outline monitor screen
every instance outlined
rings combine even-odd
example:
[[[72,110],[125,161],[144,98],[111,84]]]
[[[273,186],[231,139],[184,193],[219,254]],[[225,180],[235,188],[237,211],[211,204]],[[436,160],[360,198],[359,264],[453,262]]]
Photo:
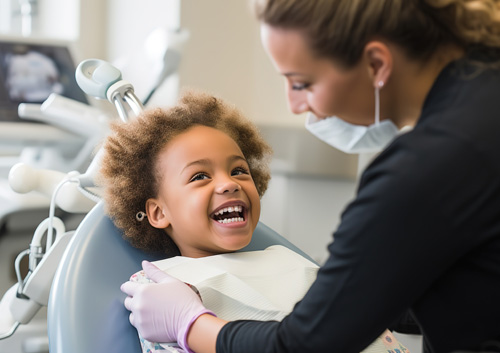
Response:
[[[19,117],[17,111],[19,103],[42,103],[52,93],[57,93],[63,96],[87,103],[86,97],[77,84],[74,75],[76,66],[69,45],[63,42],[37,39],[5,37],[0,37],[0,122],[27,122]]]

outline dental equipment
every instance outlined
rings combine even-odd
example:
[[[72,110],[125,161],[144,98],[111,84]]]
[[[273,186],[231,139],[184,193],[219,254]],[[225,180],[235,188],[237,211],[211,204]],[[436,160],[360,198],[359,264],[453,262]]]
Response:
[[[63,222],[54,215],[56,205],[63,210],[70,213],[88,213],[100,200],[99,193],[94,181],[100,165],[101,152],[99,150],[82,175],[78,170],[85,162],[83,156],[76,159],[69,170],[38,169],[22,163],[16,164],[11,168],[8,179],[11,188],[18,193],[26,193],[37,191],[51,199],[48,218],[41,223],[36,230],[29,248],[18,255],[15,262],[18,283],[8,290],[0,302],[1,326],[11,326],[6,332],[0,332],[0,340],[11,337],[20,325],[29,323],[41,307],[48,305],[50,291],[56,271],[70,241],[73,237],[74,231],[67,232]],[[81,155],[88,154],[108,132],[109,117],[97,109],[53,93],[43,104],[21,103],[18,108],[19,117],[27,119],[46,122],[77,136],[81,136],[89,140],[82,150]],[[134,87],[128,82],[122,79],[121,73],[117,68],[106,62],[98,59],[89,59],[80,63],[76,70],[75,77],[78,84],[84,92],[99,99],[106,99],[113,104],[120,118],[125,122],[137,115],[144,109],[143,105],[134,92]],[[163,67],[146,101],[151,97],[162,82],[176,71],[180,61],[180,45],[187,39],[187,31],[178,30],[163,52]],[[24,256],[29,256],[29,271],[25,278],[21,278],[19,264]],[[41,240],[46,234],[44,247]]]
[[[67,173],[51,170],[37,170],[21,163],[14,166],[9,173],[9,183],[14,192],[25,193],[35,190],[51,198],[49,217],[42,222],[36,230],[29,248],[18,255],[15,263],[18,283],[5,294],[2,300],[9,303],[10,313],[5,314],[12,322],[11,329],[0,335],[0,340],[10,337],[20,325],[28,323],[42,306],[47,306],[52,280],[64,252],[74,232],[65,232],[65,227],[62,221],[53,215],[56,203],[61,209],[71,213],[86,213],[92,209],[99,200],[99,196],[91,188],[95,186],[94,179],[100,165],[100,153],[98,153],[83,175],[76,171]],[[121,72],[109,63],[95,58],[81,62],[76,71],[77,82],[85,92],[98,98],[105,98],[114,103],[121,119],[125,122],[142,111],[143,106],[134,93],[133,85],[121,79]],[[82,106],[78,103],[52,94],[47,101],[40,106],[40,113],[67,129],[77,131],[82,127],[82,116],[88,115],[93,123],[94,133],[102,138],[104,130],[100,129],[99,112]],[[25,279],[21,278],[19,266],[21,259],[29,254],[29,271]],[[32,116],[38,115],[38,107],[31,105],[23,105],[21,111],[31,111]],[[71,117],[65,122],[60,124],[58,116]],[[44,253],[42,242],[42,236],[47,233]],[[68,115],[68,110],[75,113]],[[53,234],[55,229],[55,241]]]
[[[72,170],[68,174],[50,170],[40,170],[36,172],[24,164],[16,164],[9,173],[9,182],[12,189],[19,193],[25,193],[35,190],[49,196],[56,185],[64,180],[73,181],[73,183],[61,186],[64,190],[55,202],[63,210],[72,213],[87,213],[98,201],[98,195],[91,188],[95,186],[94,179],[100,165],[101,152],[98,152],[83,175],[76,170]],[[82,150],[87,154],[89,148],[93,148],[107,133],[108,118],[96,109],[70,99],[65,98],[53,93],[42,105],[28,104],[20,104],[19,111],[22,116],[50,122],[75,134],[84,134],[90,140]],[[144,106],[135,94],[133,86],[127,81],[123,80],[120,70],[109,63],[99,59],[89,59],[80,63],[76,70],[75,77],[78,84],[83,91],[89,95],[99,99],[106,99],[114,105],[120,118],[125,122],[142,111]],[[173,64],[165,65],[161,76],[158,80],[163,80],[176,71],[180,57],[177,51],[171,50],[165,51],[165,58],[169,57],[173,58]],[[187,34],[183,33],[182,38],[176,42],[184,41]],[[88,120],[90,127],[85,126]]]
[[[6,312],[1,314],[11,322],[11,329],[5,333],[0,334],[0,340],[10,337],[17,329],[20,325],[29,323],[41,307],[48,305],[49,295],[53,277],[55,272],[73,232],[65,232],[65,227],[61,219],[54,216],[52,220],[48,218],[41,223],[36,230],[29,248],[18,255],[15,262],[15,268],[18,281],[15,285],[8,290],[2,299],[2,303],[7,303],[4,309]],[[56,231],[56,237],[55,241],[52,245],[47,241],[45,255],[43,250],[42,237],[51,225]],[[21,278],[20,269],[20,262],[24,256],[29,256],[29,271],[25,278]]]
[[[151,33],[149,37],[146,39],[145,48],[148,55],[152,58],[154,62],[161,62],[162,64],[161,70],[158,75],[150,91],[143,102],[144,106],[148,103],[156,91],[165,80],[168,76],[169,77],[176,72],[180,63],[182,49],[189,36],[188,31],[181,29],[173,31],[165,31],[162,29],[157,29]],[[158,46],[158,43],[163,43],[163,46]]]
[[[68,173],[64,173],[52,170],[35,170],[25,164],[17,164],[13,166],[9,174],[9,183],[12,189],[19,193],[26,193],[35,190],[49,197],[53,197],[53,190],[61,183],[61,193],[55,200],[56,204],[65,211],[72,213],[87,213],[98,201],[98,196],[94,190],[90,190],[94,185],[94,178],[99,168],[100,162],[100,153],[98,152],[88,167],[85,173],[81,174],[75,170]],[[118,69],[103,60],[95,59],[90,59],[82,62],[78,65],[75,76],[78,84],[88,94],[97,98],[107,99],[114,104],[121,119],[126,122],[132,114],[138,115],[142,110],[143,106],[134,93],[133,87],[129,82],[122,80],[121,73]],[[33,117],[47,120],[66,129],[75,133],[81,131],[85,123],[83,119],[88,117],[91,127],[84,129],[86,135],[94,136],[91,144],[92,148],[107,134],[107,118],[95,108],[87,107],[81,103],[53,94],[41,105],[38,113],[38,107],[32,104],[20,104],[20,111]]]
[[[69,172],[75,170],[81,171],[86,169],[90,161],[92,153],[98,144],[108,133],[108,125],[111,117],[94,107],[60,95],[53,92],[42,104],[28,103],[19,103],[18,112],[20,118],[35,121],[44,122],[80,137],[85,141],[83,145],[71,160],[61,157],[59,162],[55,162],[51,161],[50,164],[41,162],[36,163],[39,168],[43,168],[54,169],[63,172]],[[21,160],[25,163],[29,163],[33,161]]]
[[[137,97],[134,92],[133,86],[128,82],[122,79],[121,73],[117,68],[102,60],[96,59],[89,59],[80,63],[76,71],[76,80],[79,85],[86,93],[99,99],[107,99],[113,103],[121,119],[126,123],[129,119],[131,109],[136,116],[143,110],[143,105]]]
[[[176,29],[169,29],[164,27],[160,27],[153,30],[145,39],[144,43],[141,48],[133,48],[125,55],[113,61],[113,65],[115,65],[130,82],[134,82],[134,87],[136,95],[141,99],[143,105],[148,105],[157,91],[164,88],[168,90],[176,88],[175,76],[170,82],[166,82],[168,78],[174,75],[180,65],[180,61],[185,44],[189,37],[189,32],[185,29],[180,28]],[[136,70],[141,67],[147,67],[147,70]],[[165,100],[163,96],[160,104],[165,104]],[[165,82],[166,87],[162,87]]]

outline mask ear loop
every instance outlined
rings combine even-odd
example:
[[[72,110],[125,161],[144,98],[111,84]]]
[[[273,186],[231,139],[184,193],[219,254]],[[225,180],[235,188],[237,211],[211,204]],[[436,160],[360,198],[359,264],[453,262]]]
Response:
[[[375,87],[375,125],[379,125],[380,121],[380,89],[384,86],[384,82],[382,81],[378,81]]]

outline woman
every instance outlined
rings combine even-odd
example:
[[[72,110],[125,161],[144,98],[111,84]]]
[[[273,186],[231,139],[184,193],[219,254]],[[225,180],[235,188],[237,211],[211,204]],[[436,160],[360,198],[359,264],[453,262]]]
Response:
[[[426,350],[432,352],[491,349],[500,338],[500,207],[500,48],[500,2],[491,0],[263,0],[256,3],[257,15],[262,24],[262,40],[276,68],[286,79],[290,108],[294,113],[311,112],[307,125],[316,135],[343,151],[357,152],[386,147],[363,173],[356,198],[344,211],[340,225],[329,248],[330,256],[319,272],[317,279],[304,298],[282,322],[237,321],[228,323],[209,315],[199,315],[204,309],[202,303],[177,280],[165,280],[130,295],[128,307],[132,317],[144,319],[147,324],[135,324],[140,332],[153,338],[182,335],[188,340],[185,348],[200,352],[359,352],[410,308],[423,333]],[[148,306],[164,312],[162,322],[147,323]],[[165,300],[147,303],[151,293],[160,293]],[[401,136],[400,130],[407,126],[414,128]]]

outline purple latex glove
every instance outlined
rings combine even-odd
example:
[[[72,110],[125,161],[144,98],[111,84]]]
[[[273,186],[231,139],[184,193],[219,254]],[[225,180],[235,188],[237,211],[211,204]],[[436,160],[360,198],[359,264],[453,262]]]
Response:
[[[215,314],[204,307],[198,294],[185,283],[165,273],[149,262],[143,261],[142,265],[146,276],[157,283],[142,284],[129,281],[123,284],[120,288],[128,296],[124,302],[125,307],[131,311],[130,321],[144,339],[155,342],[176,342],[186,351],[191,352],[187,344],[187,334],[191,326],[200,315],[207,313],[215,316]]]

